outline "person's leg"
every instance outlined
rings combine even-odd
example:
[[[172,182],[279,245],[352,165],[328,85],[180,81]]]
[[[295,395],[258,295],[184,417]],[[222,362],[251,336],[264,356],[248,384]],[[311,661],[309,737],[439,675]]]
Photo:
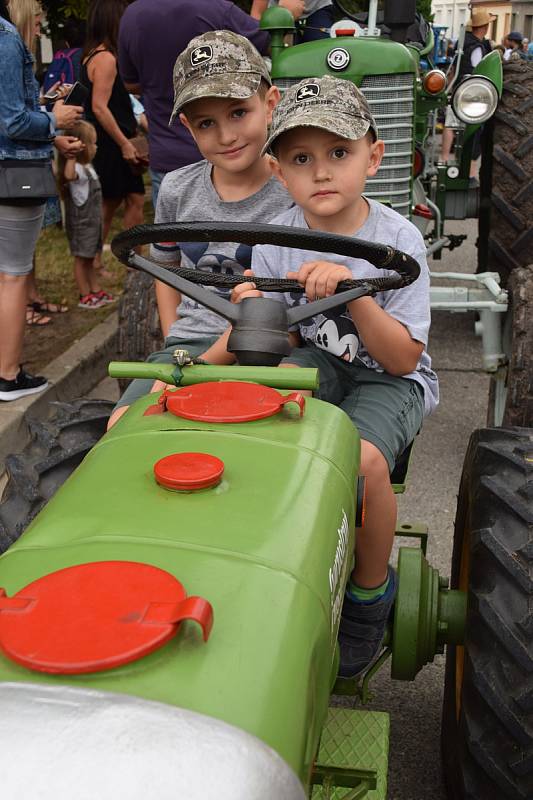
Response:
[[[28,275],[15,275],[0,273],[0,377],[9,381],[15,379],[19,371],[22,355],[22,351],[26,318],[26,307],[28,296]]]
[[[451,152],[452,147],[454,139],[454,130],[444,126],[442,136],[442,141],[441,158],[442,162],[447,163],[450,158]]]
[[[102,202],[102,222],[103,226],[102,233],[102,237],[104,242],[106,241],[112,222],[115,213],[121,204],[123,198],[104,198]]]
[[[142,224],[144,220],[144,194],[131,193],[126,195],[125,201],[124,222],[124,228],[127,229],[136,225]]]
[[[351,418],[361,437],[361,455],[360,474],[365,477],[365,526],[356,532],[355,563],[346,591],[339,630],[339,639],[341,658],[339,673],[342,677],[354,677],[365,671],[379,655],[389,617],[394,603],[397,581],[394,570],[388,565],[396,524],[396,500],[389,480],[397,459],[413,439],[421,426],[424,412],[423,391],[415,382],[362,368],[353,368],[354,387],[340,406]]]
[[[28,277],[32,269],[35,247],[41,229],[44,212],[44,204],[36,206],[22,207],[0,205],[0,381],[1,399],[15,399],[19,396],[45,388],[46,382],[44,378],[34,379],[20,369],[28,296]]]
[[[80,297],[88,295],[94,291],[98,291],[98,288],[93,288],[97,285],[93,276],[93,259],[89,259],[78,256],[74,256],[74,274]]]
[[[386,581],[389,558],[392,548],[397,515],[397,505],[390,481],[389,465],[381,451],[371,442],[362,440],[360,472],[365,478],[365,526],[360,529],[356,538],[355,557],[355,566],[350,578],[353,584],[364,589],[374,589],[380,586]]]

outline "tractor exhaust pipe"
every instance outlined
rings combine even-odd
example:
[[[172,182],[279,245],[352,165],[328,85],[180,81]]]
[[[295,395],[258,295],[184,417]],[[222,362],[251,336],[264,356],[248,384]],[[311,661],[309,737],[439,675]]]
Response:
[[[415,22],[416,14],[416,0],[385,0],[385,12],[384,21],[385,25],[391,29],[391,39],[401,43],[405,42],[408,28]]]

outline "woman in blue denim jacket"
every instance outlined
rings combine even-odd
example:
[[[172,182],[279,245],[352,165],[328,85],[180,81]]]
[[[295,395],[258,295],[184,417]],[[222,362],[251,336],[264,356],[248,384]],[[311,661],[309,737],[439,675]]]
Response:
[[[63,101],[56,103],[53,113],[39,110],[38,85],[33,72],[33,57],[30,51],[40,22],[40,8],[34,0],[11,0],[11,7],[24,2],[29,23],[23,29],[31,31],[25,43],[11,21],[5,0],[0,1],[0,171],[4,160],[50,160],[57,129],[70,127],[81,115],[83,108],[74,106],[64,106]],[[32,260],[44,213],[44,202],[28,199],[16,201],[0,198],[0,400],[12,400],[40,391],[46,387],[46,378],[27,374],[20,365],[26,315],[28,277],[32,268]]]

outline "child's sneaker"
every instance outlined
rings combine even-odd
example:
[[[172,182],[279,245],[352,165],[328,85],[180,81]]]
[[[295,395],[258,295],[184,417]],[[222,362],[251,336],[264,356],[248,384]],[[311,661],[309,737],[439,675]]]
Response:
[[[96,309],[100,308],[107,303],[97,295],[99,294],[92,293],[82,296],[80,294],[80,299],[78,305],[79,308],[88,309]]]
[[[94,293],[96,297],[97,297],[102,300],[103,304],[110,304],[115,302],[115,298],[109,293],[103,290]]]
[[[15,378],[11,380],[0,378],[0,400],[5,401],[12,401],[33,394],[40,392],[47,388],[48,384],[46,378],[42,376],[32,376],[27,373],[20,367],[19,372]]]
[[[341,615],[338,638],[340,649],[340,662],[338,676],[344,678],[354,678],[362,673],[375,662],[381,651],[387,623],[393,607],[397,588],[397,577],[393,567],[388,567],[388,573],[389,583],[384,594],[376,600],[372,602],[359,601],[346,592]]]

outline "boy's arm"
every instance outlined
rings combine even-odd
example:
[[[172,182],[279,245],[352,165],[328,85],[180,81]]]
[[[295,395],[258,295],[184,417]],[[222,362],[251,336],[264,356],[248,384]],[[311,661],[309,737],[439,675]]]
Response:
[[[368,353],[390,374],[398,376],[406,375],[415,370],[424,347],[423,343],[414,339],[404,324],[381,308],[372,297],[364,297],[346,304],[360,337]],[[312,300],[333,295],[339,281],[353,278],[351,271],[346,267],[326,261],[314,261],[302,265],[298,272],[288,272],[287,278],[297,279],[305,289],[308,299]]]
[[[227,351],[228,340],[232,329],[231,325],[208,350],[199,357],[211,364],[227,365],[232,364],[236,361],[234,354]],[[232,292],[231,299],[233,303],[238,303],[246,297],[262,297],[263,293],[258,290],[253,282],[248,282],[237,285]],[[290,347],[297,347],[301,342],[298,332],[289,332],[288,336]],[[256,255],[252,260],[258,270],[260,268],[260,262]],[[253,270],[245,270],[243,274],[252,278],[253,274]]]

